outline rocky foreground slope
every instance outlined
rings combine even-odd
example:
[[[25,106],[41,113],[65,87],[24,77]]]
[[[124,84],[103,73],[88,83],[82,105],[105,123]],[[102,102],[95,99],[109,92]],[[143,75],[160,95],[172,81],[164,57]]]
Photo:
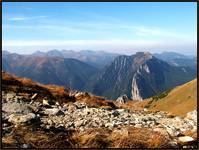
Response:
[[[2,107],[2,118],[3,136],[2,141],[3,147],[7,147],[12,148],[16,147],[21,148],[66,148],[70,147],[75,148],[81,148],[85,147],[90,148],[105,148],[109,147],[136,148],[166,148],[181,147],[196,148],[197,146],[197,112],[195,111],[189,113],[184,118],[172,115],[162,111],[149,111],[146,109],[141,110],[123,109],[116,103],[109,102],[100,98],[87,93],[70,91],[66,97],[68,98],[59,102],[57,99],[55,90],[52,95],[51,100],[40,93],[32,91],[28,82],[24,85],[26,79],[22,80],[4,73],[7,77],[3,78]],[[23,84],[24,89],[30,88],[27,92],[16,90],[16,83],[17,81]],[[48,92],[52,92],[52,88],[47,87]],[[35,85],[40,86],[35,83]]]

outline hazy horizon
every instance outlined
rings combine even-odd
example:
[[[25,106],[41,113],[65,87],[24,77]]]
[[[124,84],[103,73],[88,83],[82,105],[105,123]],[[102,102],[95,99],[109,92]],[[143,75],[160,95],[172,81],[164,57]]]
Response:
[[[129,55],[139,51],[148,51],[152,53],[160,53],[166,51],[170,51],[188,55],[196,55],[197,51],[197,3],[192,2],[166,2],[168,3],[160,2],[141,2],[131,2],[129,3],[125,2],[117,3],[113,2],[107,3],[80,3],[66,2],[60,3],[52,2],[47,3],[37,2],[21,3],[3,2],[2,15],[2,28],[3,32],[2,41],[2,48],[11,52],[27,54],[33,53],[35,51],[48,51],[54,49],[60,50],[65,49],[77,51],[86,50],[104,51],[114,53],[125,54]]]
[[[89,49],[85,50],[87,49],[83,50],[85,49],[79,50],[74,50],[58,49],[49,49],[51,50],[41,51],[43,50],[28,51],[28,53],[20,52],[15,52],[7,50],[2,50],[5,51],[6,51],[10,53],[14,53],[22,55],[30,55],[37,52],[41,52],[45,53],[56,50],[57,51],[69,51],[78,52],[87,51],[102,52],[115,54],[122,55],[132,55],[138,52],[148,52],[152,54],[156,54],[169,53],[176,53],[188,56],[192,56],[197,57],[197,54],[189,54],[191,53],[187,54],[179,52],[170,51],[154,52],[153,53],[149,51],[136,51],[132,53],[128,53],[128,54],[121,52],[109,52],[102,50],[87,50]]]

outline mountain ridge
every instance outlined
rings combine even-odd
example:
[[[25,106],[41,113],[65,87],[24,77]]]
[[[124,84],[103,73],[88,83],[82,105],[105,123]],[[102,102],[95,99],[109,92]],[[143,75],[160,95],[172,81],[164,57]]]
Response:
[[[102,95],[108,98],[114,99],[118,97],[123,94],[126,94],[133,99],[141,100],[144,98],[154,95],[159,92],[163,92],[165,90],[173,87],[188,81],[192,79],[196,74],[195,70],[193,70],[188,67],[180,67],[172,66],[166,62],[156,58],[152,54],[144,52],[139,52],[135,54],[130,56],[123,55],[118,57],[108,66],[93,80],[93,84],[88,86],[88,90],[96,94]],[[185,76],[181,76],[182,73]]]
[[[39,82],[46,84],[51,84],[64,85],[70,88],[78,89],[82,89],[83,86],[88,79],[91,75],[96,73],[97,69],[85,63],[75,59],[70,58],[50,57],[36,57],[24,56],[16,54],[13,54],[9,55],[3,56],[3,64],[2,69],[9,72],[23,77],[27,77]]]
[[[70,88],[80,90],[87,91],[98,95],[107,97],[109,99],[115,99],[121,95],[126,94],[130,98],[136,100],[141,100],[156,94],[164,91],[193,79],[196,75],[196,70],[188,66],[174,66],[166,62],[155,57],[149,52],[137,52],[136,54],[128,56],[129,55],[120,55],[116,57],[113,61],[105,65],[103,69],[98,69],[81,61],[72,58],[37,56],[21,55],[13,53],[3,53],[3,70],[16,74],[20,76],[28,77],[36,81],[46,84],[52,84],[63,85]]]
[[[72,58],[79,60],[93,66],[97,67],[99,69],[103,68],[106,64],[110,63],[115,57],[119,55],[120,54],[114,53],[110,53],[102,51],[98,51],[84,50],[80,51],[66,50],[51,50],[47,52],[45,52],[37,51],[31,54],[31,56],[40,56],[55,57]]]

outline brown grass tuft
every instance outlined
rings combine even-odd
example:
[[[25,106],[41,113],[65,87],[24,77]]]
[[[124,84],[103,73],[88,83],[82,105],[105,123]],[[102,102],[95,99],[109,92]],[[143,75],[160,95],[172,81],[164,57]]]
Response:
[[[115,129],[111,130],[106,128],[98,128],[88,129],[82,132],[76,131],[66,131],[68,130],[63,131],[55,132],[55,130],[48,131],[44,131],[36,127],[30,126],[16,128],[12,133],[8,135],[3,137],[2,143],[4,148],[7,147],[19,147],[23,144],[29,144],[31,148],[173,148],[169,143],[169,139],[162,135],[156,132],[150,130],[146,128],[136,128],[129,126],[124,126],[119,129]]]
[[[152,131],[146,128],[142,128],[126,127],[128,128],[123,128],[123,131],[119,133],[117,132],[112,132],[112,133],[109,137],[109,138],[112,142],[112,147],[121,148],[159,148],[164,148],[169,147],[168,140],[162,135],[158,133]]]
[[[168,139],[163,135],[160,134],[156,132],[154,132],[146,128],[139,129],[137,128],[126,126],[128,127],[124,127],[120,129],[121,130],[116,129],[112,131],[108,129],[104,128],[98,129],[90,129],[82,133],[77,133],[73,135],[73,139],[79,143],[75,146],[77,147],[86,148],[167,148],[172,146],[169,143],[169,139]]]
[[[108,145],[108,140],[107,142],[106,138],[108,135],[109,131],[105,129],[87,129],[89,130],[85,132],[80,134],[78,133],[74,134],[73,137],[77,142],[76,147],[87,148],[106,148]]]

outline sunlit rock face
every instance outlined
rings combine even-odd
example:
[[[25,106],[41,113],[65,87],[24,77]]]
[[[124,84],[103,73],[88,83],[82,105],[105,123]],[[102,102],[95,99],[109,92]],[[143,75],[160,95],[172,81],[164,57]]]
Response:
[[[132,81],[132,94],[131,92],[132,96],[132,99],[135,100],[142,100],[142,97],[140,96],[138,87],[136,81],[136,77],[135,79],[136,75],[137,74],[135,74]]]

